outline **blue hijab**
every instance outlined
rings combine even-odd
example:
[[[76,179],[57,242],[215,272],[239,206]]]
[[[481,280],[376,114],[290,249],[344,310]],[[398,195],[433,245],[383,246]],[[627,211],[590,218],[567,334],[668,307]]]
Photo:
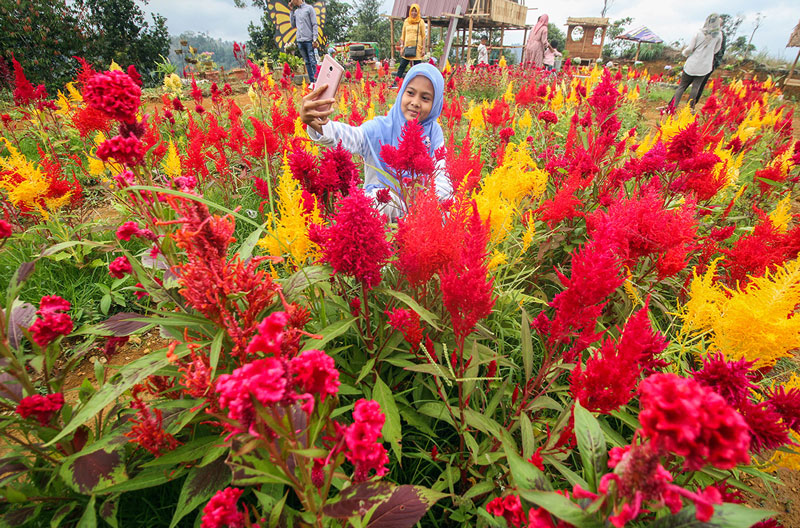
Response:
[[[434,98],[431,110],[428,116],[420,122],[430,141],[429,154],[433,158],[435,150],[434,146],[443,143],[443,134],[442,129],[438,122],[438,118],[442,111],[443,103],[444,80],[438,69],[429,63],[422,63],[414,66],[409,70],[402,84],[396,100],[387,115],[377,117],[362,124],[373,158],[380,164],[378,168],[385,172],[390,172],[380,156],[380,150],[383,145],[398,146],[402,128],[407,122],[401,107],[402,96],[411,80],[418,75],[426,77],[432,84],[434,91]],[[380,180],[391,188],[391,184],[380,174]]]

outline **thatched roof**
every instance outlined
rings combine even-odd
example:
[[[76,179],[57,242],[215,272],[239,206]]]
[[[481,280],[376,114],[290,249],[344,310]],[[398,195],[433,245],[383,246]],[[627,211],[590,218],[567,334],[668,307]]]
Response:
[[[574,25],[586,26],[599,27],[605,27],[609,25],[609,18],[593,17],[568,17],[567,21],[567,25],[571,26]]]
[[[800,22],[798,22],[790,36],[789,41],[786,47],[800,47]]]

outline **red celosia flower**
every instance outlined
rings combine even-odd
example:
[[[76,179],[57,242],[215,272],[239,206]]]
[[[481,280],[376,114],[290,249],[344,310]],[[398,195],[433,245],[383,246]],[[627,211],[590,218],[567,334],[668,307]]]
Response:
[[[748,398],[751,390],[757,387],[753,382],[756,373],[752,369],[754,362],[749,362],[743,358],[737,361],[726,361],[722,354],[711,354],[703,360],[703,368],[693,374],[695,380],[701,384],[710,388],[725,398],[730,405],[737,407],[743,401]]]
[[[385,421],[385,416],[377,402],[370,400],[360,399],[355,404],[353,413],[354,423],[347,427],[344,434],[347,449],[345,456],[354,466],[353,482],[361,482],[368,479],[370,470],[374,469],[379,477],[385,475],[388,471],[386,465],[389,461],[385,448],[378,440],[381,434],[381,429]]]
[[[237,507],[237,502],[243,492],[242,489],[229,487],[217,492],[209,501],[203,510],[203,515],[201,524],[201,528],[243,528],[245,524],[244,514]]]
[[[121,278],[128,274],[133,273],[133,269],[127,257],[125,256],[120,256],[115,259],[109,266],[109,270],[110,274],[116,278]]]
[[[26,419],[32,415],[42,426],[46,426],[62,407],[64,403],[64,398],[62,393],[55,393],[44,395],[36,394],[23,398],[16,407],[16,411],[22,418]]]
[[[253,136],[247,142],[250,156],[257,159],[263,159],[271,156],[278,152],[280,147],[280,143],[269,124],[256,118],[251,116],[250,120],[253,126],[254,130]]]
[[[319,182],[318,186],[322,195],[330,195],[337,191],[343,195],[347,195],[354,187],[360,183],[360,174],[358,168],[352,160],[352,154],[341,146],[341,141],[336,147],[323,150],[319,173]]]
[[[103,354],[107,359],[112,357],[116,353],[118,349],[129,341],[129,336],[115,337],[117,336],[111,336],[106,339],[103,350]]]
[[[510,112],[510,107],[503,97],[495,100],[491,106],[487,109],[482,110],[485,122],[495,129],[505,125],[511,121]]]
[[[127,68],[126,72],[131,79],[132,79],[135,84],[141,88],[143,84],[141,76],[138,72],[133,64],[132,64]]]
[[[134,136],[128,136],[126,137],[118,135],[104,141],[97,149],[96,154],[101,160],[106,161],[110,158],[127,166],[134,166],[139,164],[143,161],[144,154],[140,140]]]
[[[739,411],[744,418],[750,431],[750,449],[757,453],[778,448],[790,442],[787,424],[783,422],[779,413],[766,402],[756,404],[746,399],[739,405]]]
[[[477,153],[473,153],[472,148],[472,141],[468,131],[467,136],[457,145],[453,134],[450,135],[445,153],[445,157],[447,172],[451,182],[452,189],[456,190],[463,189],[463,193],[468,193],[477,187],[482,177],[483,163],[481,159],[481,153],[479,148]]]
[[[110,118],[102,111],[89,106],[85,106],[74,112],[71,117],[73,125],[78,131],[82,138],[89,136],[92,132],[99,131],[107,132],[110,127]]]
[[[493,279],[488,277],[488,271],[486,263],[486,249],[489,233],[488,223],[482,222],[473,201],[472,215],[466,222],[460,256],[444,268],[439,274],[443,302],[451,317],[457,345],[460,350],[467,335],[471,332],[478,321],[488,316],[494,304],[493,291]]]
[[[427,147],[423,141],[424,130],[417,120],[411,120],[403,126],[398,146],[386,145],[382,146],[380,156],[387,166],[396,172],[396,176],[415,177],[430,177],[434,171],[434,164]]]
[[[674,136],[667,147],[667,159],[670,161],[679,161],[690,158],[696,155],[703,148],[702,138],[698,129],[698,124],[694,122]]]
[[[362,282],[368,289],[375,286],[381,281],[381,268],[391,255],[391,249],[386,237],[385,217],[372,207],[372,200],[366,197],[361,190],[357,190],[342,198],[337,204],[336,214],[332,217],[332,226],[325,228],[320,228],[319,237],[324,260],[332,266],[335,272],[351,276]]]
[[[116,232],[117,238],[124,241],[129,241],[132,236],[137,236],[140,231],[140,229],[137,222],[133,221],[128,221],[119,226]]]
[[[83,92],[84,99],[88,105],[104,112],[110,116],[121,121],[130,122],[134,121],[141,102],[141,89],[130,76],[120,71],[112,70],[101,73],[97,73],[88,80]]]
[[[614,82],[608,69],[604,69],[601,80],[595,87],[587,100],[589,104],[595,111],[597,118],[597,122],[603,126],[605,121],[610,117],[614,119],[617,106],[622,96],[617,89],[617,83]],[[579,85],[578,89],[584,88],[583,85]]]
[[[519,496],[515,495],[507,495],[505,498],[497,497],[491,501],[486,505],[487,512],[493,515],[504,518],[508,527],[521,527],[526,520],[526,516],[522,508]]]
[[[548,124],[555,124],[559,121],[555,113],[551,111],[546,110],[538,113],[538,119]]]
[[[398,228],[395,240],[397,259],[396,268],[413,287],[418,287],[427,282],[435,273],[439,273],[447,264],[455,261],[458,257],[461,247],[460,241],[463,237],[463,227],[460,217],[449,217],[444,223],[442,208],[433,189],[419,192],[411,204],[409,213],[398,220]]]
[[[220,406],[228,409],[227,417],[239,423],[239,427],[231,426],[226,423],[226,427],[236,432],[244,432],[249,431],[253,436],[257,436],[257,432],[252,429],[256,416],[253,399],[266,406],[279,402],[283,399],[287,386],[287,374],[281,362],[272,357],[250,362],[228,374],[221,375],[217,380],[215,387],[219,395]]]
[[[580,188],[580,184],[577,178],[569,178],[565,185],[561,186],[556,191],[552,198],[544,201],[536,211],[540,220],[546,222],[548,226],[552,229],[559,223],[564,220],[577,217],[581,214],[580,210],[584,204],[574,193]]]
[[[693,380],[670,374],[656,374],[649,377],[640,384],[641,423],[644,434],[652,439],[653,445],[659,449],[685,457],[685,466],[691,470],[699,469],[708,464],[723,469],[731,469],[739,463],[749,462],[748,448],[750,441],[747,424],[742,416],[726,403],[724,398]]]
[[[389,318],[388,323],[392,328],[401,332],[405,340],[411,347],[411,352],[416,352],[422,340],[423,336],[422,329],[420,325],[420,316],[415,311],[397,308],[387,314]]]
[[[376,193],[375,199],[378,203],[383,204],[388,204],[391,200],[391,191],[387,188],[380,188]]]
[[[339,384],[339,373],[335,366],[334,360],[324,352],[319,350],[306,350],[290,361],[290,371],[296,376],[295,381],[299,383],[304,391],[313,394],[319,394],[322,402],[329,395],[337,395]]]
[[[165,431],[163,425],[163,412],[159,409],[151,409],[139,398],[138,393],[143,389],[142,385],[133,388],[133,399],[131,406],[137,410],[136,416],[128,419],[134,424],[126,435],[130,440],[151,452],[156,458],[166,452],[174,449],[180,444],[173,436]]]
[[[39,85],[35,89],[26,77],[23,69],[19,62],[12,56],[12,62],[15,75],[15,88],[13,92],[14,103],[18,106],[23,106],[31,104],[39,100],[45,99],[48,96],[44,85]]]
[[[800,433],[800,389],[794,388],[787,390],[782,385],[769,391],[769,396],[768,405],[778,413],[788,428]]]
[[[0,220],[0,239],[4,239],[9,238],[12,234],[13,230],[11,224],[3,220]]]
[[[246,350],[246,355],[264,354],[279,357],[281,354],[284,331],[288,321],[288,315],[284,312],[274,312],[264,319],[258,324],[257,329],[258,332],[249,343]]]
[[[35,343],[42,347],[46,347],[51,343],[60,335],[68,335],[73,329],[73,323],[68,313],[63,313],[70,309],[70,303],[64,299],[58,296],[43,296],[40,302],[40,307],[37,313],[38,317],[29,330]]]

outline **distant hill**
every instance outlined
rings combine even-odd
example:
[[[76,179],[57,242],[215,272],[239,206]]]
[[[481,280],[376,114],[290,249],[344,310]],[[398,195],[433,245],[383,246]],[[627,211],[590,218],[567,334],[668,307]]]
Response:
[[[180,41],[184,40],[188,41],[189,46],[196,48],[198,53],[209,51],[213,53],[213,59],[216,64],[225,68],[226,70],[239,67],[233,55],[233,42],[211,37],[204,33],[197,33],[190,31],[176,36],[170,36],[171,43],[169,57],[172,63],[176,65],[180,71],[183,66],[183,60],[181,56],[175,53],[175,49],[180,49]]]

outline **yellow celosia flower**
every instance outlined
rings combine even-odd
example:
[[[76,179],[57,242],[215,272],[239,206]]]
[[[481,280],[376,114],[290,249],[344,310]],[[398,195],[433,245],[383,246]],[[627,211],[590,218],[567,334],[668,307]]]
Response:
[[[75,86],[75,82],[68,82],[66,87],[72,103],[78,103],[83,102],[83,98],[81,93],[77,89]]]
[[[558,111],[564,104],[564,98],[563,94],[561,90],[557,90],[555,95],[550,101],[550,107],[552,111]]]
[[[123,71],[121,67],[113,60],[112,59],[110,66],[109,65],[109,70],[114,71]]]
[[[25,207],[36,211],[45,219],[49,219],[50,213],[57,210],[68,202],[71,196],[71,191],[59,197],[50,198],[46,197],[50,189],[49,179],[34,163],[30,161],[5,138],[0,137],[0,141],[4,143],[9,152],[9,157],[0,157],[0,172],[8,172],[8,174],[17,176],[13,182],[10,178],[0,177],[0,188],[6,191],[8,201],[16,207]]]
[[[488,264],[488,270],[493,270],[497,267],[501,265],[506,264],[508,260],[506,254],[502,252],[498,251],[494,251],[493,255]]]
[[[374,104],[371,100],[370,103],[367,113],[366,120],[369,121],[375,118],[376,114],[375,111]]]
[[[61,90],[58,90],[56,101],[56,104],[58,108],[56,111],[57,114],[64,116],[68,115],[70,113],[71,105],[69,99],[65,96]]]
[[[88,171],[90,175],[97,177],[102,175],[105,171],[105,165],[103,161],[93,156],[87,157],[88,165]]]
[[[258,98],[258,94],[256,92],[253,84],[251,84],[249,89],[247,93],[248,97],[254,106],[257,102]]]
[[[623,288],[630,300],[636,305],[641,304],[641,299],[635,286],[632,281],[633,276],[629,267],[625,267],[626,274],[626,278],[623,284]]]
[[[532,117],[528,109],[526,109],[521,118],[517,121],[518,126],[518,130],[523,131],[528,131],[532,125]]]
[[[532,218],[530,218],[523,234],[522,241],[522,246],[521,253],[525,253],[529,248],[532,242],[536,232],[535,223]]]
[[[673,116],[669,115],[659,124],[660,138],[665,143],[669,142],[673,137],[693,123],[695,121],[695,117],[690,106],[686,104],[682,109]]]
[[[279,178],[275,191],[277,200],[278,211],[275,218],[269,213],[267,221],[267,235],[258,241],[258,246],[268,254],[276,256],[287,255],[290,264],[300,266],[317,258],[318,247],[308,238],[308,227],[309,223],[322,224],[321,215],[316,205],[310,214],[306,212],[303,202],[302,191],[299,184],[292,175],[287,162],[284,157],[283,170]]]
[[[464,115],[469,121],[472,129],[485,129],[485,125],[483,115],[483,105],[474,105],[471,100],[467,111]]]
[[[640,97],[640,89],[638,83],[633,90],[628,90],[628,91],[625,98],[627,101],[632,102],[637,101]]]
[[[162,168],[167,175],[174,179],[181,176],[182,172],[181,167],[181,161],[175,145],[171,139],[170,140],[167,153],[162,163]]]
[[[180,79],[176,74],[172,73],[164,77],[163,85],[166,91],[170,92],[176,96],[180,94],[182,87],[182,83]]]
[[[547,181],[547,174],[538,168],[524,144],[510,143],[506,148],[503,164],[484,179],[480,191],[474,194],[479,213],[483,221],[489,220],[491,228],[491,237],[492,243],[497,244],[503,241],[512,227],[514,215],[518,213],[519,206],[524,198],[534,199],[540,196],[544,192]]]
[[[306,126],[298,116],[294,123],[294,136],[303,138],[307,137]]]
[[[504,56],[502,54],[498,62],[498,66],[501,68],[505,68],[507,66],[507,62]]]
[[[721,353],[729,360],[744,359],[755,362],[755,368],[772,367],[780,357],[791,357],[791,351],[800,346],[800,316],[795,316],[795,307],[800,301],[800,260],[795,260],[779,267],[772,273],[768,272],[762,277],[752,278],[746,287],[725,292],[713,282],[714,265],[701,280],[696,276],[692,284],[691,298],[680,314],[685,326],[682,332],[691,331],[696,332],[709,331],[711,335],[711,348]]]
[[[507,88],[503,96],[503,100],[507,103],[510,103],[514,101],[513,82],[514,81],[510,81],[507,86]]]
[[[792,218],[791,209],[791,196],[787,196],[777,203],[775,208],[769,216],[769,217],[773,224],[780,233],[784,233],[788,230],[790,222]]]
[[[739,179],[740,171],[743,161],[743,154],[735,156],[732,151],[725,148],[724,142],[722,139],[713,151],[721,160],[713,167],[715,179],[719,179],[723,170],[725,171],[724,179],[727,187],[737,184]]]

